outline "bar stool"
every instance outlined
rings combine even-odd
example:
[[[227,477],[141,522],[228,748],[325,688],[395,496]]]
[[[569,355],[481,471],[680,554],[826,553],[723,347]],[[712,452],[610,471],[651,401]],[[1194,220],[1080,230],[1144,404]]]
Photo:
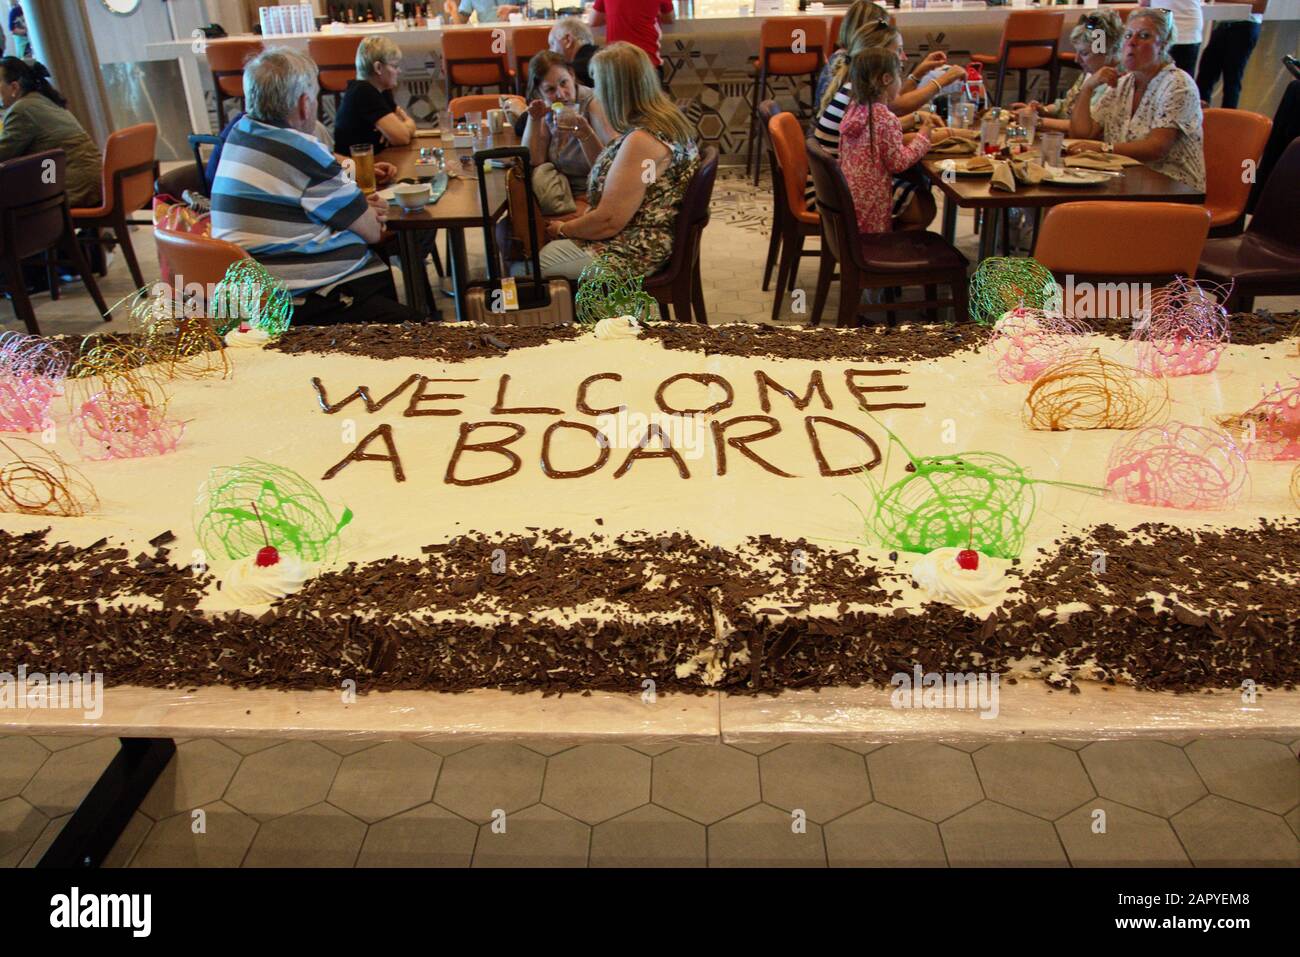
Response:
[[[504,32],[499,29],[456,29],[444,31],[442,41],[446,73],[448,99],[457,96],[463,87],[481,92],[488,87],[495,87],[504,94],[514,88],[514,71],[509,67],[504,41]]]
[[[308,54],[318,67],[321,96],[318,108],[319,118],[324,119],[324,100],[326,95],[333,96],[336,115],[341,102],[341,98],[350,83],[357,75],[355,60],[362,36],[336,36],[314,35],[308,39],[307,49]]]
[[[788,17],[764,20],[760,34],[760,51],[756,62],[750,104],[751,119],[747,150],[747,169],[751,162],[754,167],[754,185],[757,186],[762,162],[759,104],[769,96],[768,83],[770,77],[809,77],[809,90],[815,88],[817,77],[826,61],[827,41],[827,20],[823,17]],[[795,99],[801,118],[806,115],[796,92]],[[793,52],[797,39],[803,52]]]
[[[516,80],[515,90],[519,95],[527,97],[526,88],[529,62],[533,56],[549,47],[550,26],[525,26],[515,27],[511,33],[511,42],[513,51]]]
[[[211,70],[219,129],[224,129],[227,121],[224,104],[226,99],[243,99],[243,78],[244,64],[264,50],[261,41],[223,39],[206,43],[205,52]]]
[[[1010,12],[1005,22],[999,54],[972,53],[971,59],[984,65],[986,76],[991,67],[997,66],[997,80],[993,105],[1001,105],[1007,70],[1019,71],[1018,101],[1024,102],[1027,97],[1028,69],[1047,69],[1049,73],[1049,90],[1045,103],[1056,100],[1060,65],[1057,58],[1060,37],[1064,27],[1064,14],[1045,11],[1017,11]]]
[[[97,232],[98,228],[111,228],[125,258],[136,288],[144,287],[145,282],[131,242],[129,227],[133,225],[152,225],[152,221],[131,221],[127,216],[151,204],[155,180],[157,127],[154,123],[143,123],[115,132],[109,136],[104,150],[102,201],[99,207],[70,209],[70,214],[77,227],[96,229],[94,237],[88,241],[104,244],[112,241],[100,239]]]

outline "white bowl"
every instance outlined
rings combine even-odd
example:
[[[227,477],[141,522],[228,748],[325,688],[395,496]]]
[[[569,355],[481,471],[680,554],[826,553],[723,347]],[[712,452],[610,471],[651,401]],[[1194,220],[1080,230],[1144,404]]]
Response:
[[[428,183],[414,184],[408,184],[402,183],[393,187],[393,195],[398,204],[404,209],[412,211],[423,208],[431,199],[431,187]]]

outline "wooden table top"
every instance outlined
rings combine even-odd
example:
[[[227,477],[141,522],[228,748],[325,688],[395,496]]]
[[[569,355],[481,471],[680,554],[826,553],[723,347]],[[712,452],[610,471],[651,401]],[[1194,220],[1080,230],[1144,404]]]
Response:
[[[1159,201],[1197,204],[1205,201],[1204,193],[1145,166],[1130,166],[1123,169],[1123,175],[1111,177],[1104,183],[1092,186],[1062,186],[1043,183],[1031,186],[1019,183],[1015,193],[990,189],[991,176],[956,176],[951,182],[945,180],[938,165],[946,156],[923,159],[925,170],[948,198],[965,208],[1048,207],[1074,201],[1104,200],[1119,201]]]
[[[471,156],[472,150],[447,148],[444,153],[450,178],[446,192],[436,203],[414,212],[405,211],[395,204],[390,205],[390,214],[386,224],[389,230],[411,230],[445,228],[469,228],[482,226],[483,219],[478,186],[473,165],[462,165],[459,158]],[[417,137],[409,147],[387,147],[376,158],[393,164],[397,167],[397,180],[418,178],[415,173],[421,148],[444,146],[439,137]],[[504,210],[507,199],[504,171],[497,170],[488,172],[487,194],[494,218]],[[519,145],[519,139],[511,129],[488,137],[488,149]]]

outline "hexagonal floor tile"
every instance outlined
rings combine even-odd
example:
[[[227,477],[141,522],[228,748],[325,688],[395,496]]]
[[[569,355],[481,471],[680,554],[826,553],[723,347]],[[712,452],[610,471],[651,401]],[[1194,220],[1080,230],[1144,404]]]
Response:
[[[158,820],[220,800],[242,761],[239,755],[212,739],[197,739],[180,746],[142,803],[140,809],[152,819]]]
[[[19,794],[50,755],[50,751],[43,747],[32,738],[24,736],[8,736],[0,739],[0,799],[10,798]]]
[[[253,738],[222,737],[213,739],[242,755],[250,755],[287,742],[278,739],[257,737]]]
[[[341,761],[339,756],[310,741],[291,741],[244,757],[226,792],[224,800],[237,809],[261,821],[305,809],[325,799]]]
[[[195,833],[196,819],[192,811],[177,814],[156,823],[144,839],[130,863],[130,867],[239,867],[258,830],[258,822],[224,802],[215,802],[198,809],[203,811],[202,832]]]
[[[316,742],[325,748],[342,757],[346,757],[374,747],[385,742],[378,739],[370,738],[353,739],[349,738],[326,738]]]
[[[1020,811],[985,801],[950,818],[939,825],[949,863],[954,867],[989,866],[1068,866],[1068,861],[1052,824]]]
[[[985,794],[990,799],[1051,820],[1061,816],[1094,796],[1095,792],[1076,753],[1048,743],[994,743],[976,752],[973,757]]]
[[[467,867],[471,862],[479,829],[473,824],[435,804],[427,803],[370,826],[356,865],[360,867]]]
[[[715,745],[682,746],[654,759],[651,799],[654,803],[703,824],[710,824],[760,801],[760,793],[757,758],[733,748],[720,748]]]
[[[656,805],[648,804],[595,826],[592,833],[590,865],[594,867],[702,867],[707,865],[706,827]]]
[[[63,750],[97,740],[95,736],[51,735],[45,736],[37,735],[31,738],[51,752]]]
[[[498,809],[511,813],[536,803],[540,798],[547,758],[514,744],[485,744],[445,757],[433,801],[473,822],[481,824],[491,820],[493,812]]]
[[[428,740],[416,739],[411,742],[444,757],[479,746],[481,742],[469,740],[432,739]]]
[[[138,810],[133,815],[104,859],[102,866],[106,868],[120,868],[127,867],[154,825],[154,820]]]
[[[679,745],[675,744],[637,744],[626,745],[633,750],[650,757],[654,757],[672,750]]]
[[[25,867],[35,867],[63,828],[71,816],[70,812],[49,820],[18,866]]]
[[[27,850],[41,834],[50,819],[21,797],[12,797],[0,801],[0,858],[17,853],[20,861]]]
[[[592,745],[580,746],[551,757],[548,761],[542,797],[543,803],[589,824],[597,824],[649,802],[652,764],[650,757],[619,745]]]
[[[261,825],[244,860],[245,867],[350,867],[354,865],[366,834],[366,825],[331,805],[322,803],[275,819]]]
[[[937,825],[874,801],[825,825],[824,831],[829,865],[834,867],[947,867],[947,861]]]
[[[871,790],[862,756],[830,744],[792,743],[760,757],[759,764],[763,801],[784,810],[803,809],[811,820],[823,823],[871,801]]]
[[[1166,818],[1186,807],[1208,793],[1183,751],[1161,741],[1097,741],[1080,752],[1081,759],[1099,795]]]
[[[116,738],[105,737],[72,746],[51,754],[20,793],[28,802],[48,816],[52,817],[71,812],[76,808],[121,748]]]
[[[1098,799],[1089,802],[1057,820],[1055,826],[1071,863],[1076,867],[1178,867],[1191,866],[1186,854],[1167,820],[1105,799]],[[1095,811],[1104,811],[1104,819],[1096,816]],[[1103,832],[1095,829],[1104,825]]]
[[[1171,822],[1193,863],[1200,867],[1300,866],[1300,843],[1281,817],[1214,795],[1210,795],[1171,818]]]
[[[1215,738],[1198,740],[1185,749],[1186,754],[1211,792],[1238,802],[1279,814],[1285,813],[1300,803],[1300,765],[1287,745],[1264,739]]]
[[[821,827],[813,821],[805,821],[802,834],[795,830],[791,813],[767,804],[759,804],[711,825],[708,830],[708,858],[710,867],[826,867],[826,853]]]
[[[925,743],[913,744],[892,744],[866,755],[873,795],[877,801],[932,821],[938,822],[982,800],[983,795],[970,755],[942,745]]]
[[[430,802],[443,759],[427,750],[405,741],[390,741],[344,757],[326,800],[368,824]]]
[[[1300,840],[1300,806],[1285,815],[1285,819],[1296,835]]]
[[[591,827],[544,805],[536,805],[506,816],[506,833],[494,833],[491,824],[481,825],[473,859],[473,867],[585,867],[588,861]]]

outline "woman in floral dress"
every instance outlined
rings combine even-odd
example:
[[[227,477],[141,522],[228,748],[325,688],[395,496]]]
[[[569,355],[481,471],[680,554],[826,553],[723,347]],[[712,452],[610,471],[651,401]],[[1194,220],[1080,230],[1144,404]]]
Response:
[[[543,275],[576,279],[596,256],[634,277],[646,277],[658,271],[671,257],[675,222],[687,188],[699,164],[699,152],[690,123],[663,92],[649,57],[636,46],[621,42],[606,47],[592,58],[591,67],[597,97],[617,135],[595,160],[588,179],[589,212],[575,219],[547,224],[548,242],[539,253]]]

